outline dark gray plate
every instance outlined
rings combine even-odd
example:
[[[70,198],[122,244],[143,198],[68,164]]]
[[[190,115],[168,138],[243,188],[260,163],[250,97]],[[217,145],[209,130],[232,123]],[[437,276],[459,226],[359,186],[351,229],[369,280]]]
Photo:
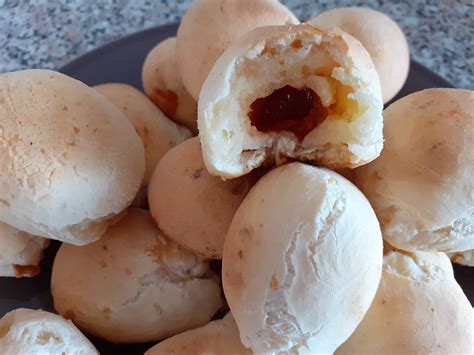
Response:
[[[120,82],[129,84],[141,89],[141,68],[146,55],[154,45],[163,40],[176,34],[178,24],[171,24],[154,28],[128,36],[90,52],[65,66],[60,71],[89,85],[95,85],[108,82]],[[0,318],[5,313],[13,309],[23,307],[53,311],[50,290],[50,275],[53,258],[60,244],[56,242],[48,250],[42,265],[42,271],[40,275],[31,279],[22,279],[0,278]],[[431,87],[452,87],[449,83],[421,65],[412,61],[408,80],[397,98],[404,96],[412,92]],[[102,354],[141,354],[154,344],[116,345],[91,337],[91,339]],[[456,277],[473,304],[474,302],[474,269],[455,265]]]

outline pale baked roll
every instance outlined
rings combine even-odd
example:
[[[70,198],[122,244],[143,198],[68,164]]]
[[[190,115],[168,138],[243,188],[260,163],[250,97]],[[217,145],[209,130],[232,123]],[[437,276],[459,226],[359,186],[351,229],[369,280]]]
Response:
[[[144,62],[142,70],[142,82],[146,95],[170,118],[177,122],[186,126],[194,132],[197,132],[197,102],[187,91],[182,82],[180,72],[177,67],[176,48],[176,37],[171,37],[161,42],[152,49],[148,54]]]
[[[19,308],[8,313],[0,319],[0,353],[6,355],[53,354],[82,355],[98,355],[99,353],[85,336],[75,327],[73,323],[55,314],[39,310],[34,310]]]
[[[184,142],[169,151],[158,164],[151,179],[149,189],[149,198],[150,212],[161,229],[168,236],[189,250],[208,258],[221,259],[226,234],[235,212],[251,187],[258,179],[257,174],[252,173],[242,177],[225,181],[208,173],[203,162],[199,139],[195,137]]]
[[[466,266],[474,266],[474,250],[467,250],[467,251],[452,253],[448,253],[448,255],[453,263],[455,263]]]
[[[254,353],[300,353],[331,354],[350,336],[364,316],[376,292],[380,280],[382,265],[382,240],[379,226],[374,212],[361,192],[347,180],[331,171],[297,163],[292,163],[275,169],[260,179],[250,191],[235,214],[225,241],[223,257],[223,287],[230,309],[238,327],[243,345],[252,349]]]
[[[142,186],[147,186],[155,167],[168,150],[185,140],[193,136],[190,130],[182,126],[178,125],[169,119],[142,93],[133,87],[129,85],[118,83],[110,83],[99,85],[94,87],[121,111],[127,117],[134,127],[141,139],[145,149],[145,157],[146,165],[145,174]]]
[[[202,90],[198,106],[198,123],[204,159],[210,173],[225,178],[240,176],[265,163],[283,164],[287,159],[305,161],[333,168],[355,167],[368,163],[379,155],[383,145],[382,128],[382,100],[379,79],[369,55],[360,42],[339,30],[327,30],[307,24],[263,27],[250,32],[228,48],[215,64],[208,76]]]
[[[365,194],[374,208],[381,223],[384,239],[397,248],[412,251],[416,250],[454,252],[474,249],[474,156],[473,152],[474,136],[474,92],[467,90],[437,88],[420,91],[409,95],[395,102],[384,111],[384,125],[385,147],[380,157],[368,165],[356,170],[355,181]]]
[[[239,331],[232,316],[229,312],[223,319],[215,320],[202,327],[190,330],[174,336],[159,343],[147,351],[144,355],[167,355],[171,354],[190,355],[204,354],[209,355],[222,355],[226,354],[233,355],[252,355],[251,350],[244,347],[240,340]]]
[[[408,76],[410,64],[410,57],[408,44],[403,32],[396,22],[384,13],[367,8],[349,7],[333,9],[322,13],[307,22],[327,28],[337,27],[359,40],[367,50],[371,56],[380,79],[384,103],[390,101],[402,88]]]
[[[156,341],[208,323],[222,305],[221,292],[218,278],[209,268],[209,264],[181,247],[163,234],[157,227],[148,211],[131,208],[124,219],[107,229],[101,240],[83,247],[62,244],[54,261],[51,283],[51,289],[55,309],[63,316],[70,319],[81,329],[114,343],[128,343]]]
[[[37,275],[40,271],[40,262],[43,256],[43,251],[49,246],[49,240],[31,235],[31,234],[21,231],[0,221],[0,276],[13,277],[32,277]]]
[[[229,46],[239,38],[252,29],[263,26],[291,23],[299,23],[298,19],[283,5],[276,0],[197,0],[188,10],[184,16],[178,30],[177,39],[177,59],[183,82],[186,88],[197,102],[201,88],[213,64],[224,51]]]
[[[376,296],[362,322],[348,340],[336,351],[336,355],[348,354],[371,354],[388,355],[411,354],[472,354],[474,344],[472,334],[473,325],[472,307],[454,277],[452,266],[447,256],[443,253],[418,252],[410,253],[393,250],[385,254],[381,283]]]
[[[118,109],[95,90],[76,80],[57,72],[46,70],[24,70],[0,75],[0,135],[2,139],[0,147],[0,220],[16,228],[37,236],[60,240],[77,245],[83,245],[99,239],[103,232],[132,201],[141,185],[145,168],[145,159],[143,146],[132,125]]]

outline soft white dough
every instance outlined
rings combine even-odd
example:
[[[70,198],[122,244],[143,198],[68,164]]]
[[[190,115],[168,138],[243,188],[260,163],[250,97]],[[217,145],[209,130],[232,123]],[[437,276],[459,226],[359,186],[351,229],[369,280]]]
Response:
[[[359,326],[347,341],[336,351],[336,355],[369,354],[397,355],[404,354],[431,354],[435,355],[458,354],[471,354],[474,346],[472,332],[474,325],[472,315],[472,306],[454,277],[453,269],[448,257],[444,253],[424,252],[419,251],[411,253],[394,250],[389,250],[384,257],[384,264],[380,286],[370,308]]]
[[[303,353],[330,354],[352,334],[368,309],[378,287],[382,268],[382,240],[379,226],[374,212],[365,198],[355,186],[334,172],[298,163],[291,163],[275,169],[266,175],[251,189],[234,216],[224,245],[223,264],[223,286],[228,303],[239,329],[242,343],[257,353]]]
[[[198,102],[198,124],[204,160],[210,173],[225,178],[240,176],[265,163],[283,164],[287,159],[305,161],[334,168],[355,167],[368,163],[379,155],[383,145],[382,126],[382,112],[383,106],[379,79],[369,55],[358,41],[338,29],[327,30],[306,24],[262,27],[250,32],[228,48],[215,64],[205,82]],[[262,98],[287,85],[300,89],[308,86],[321,98],[326,110],[320,123],[311,127],[303,137],[298,137],[292,132],[285,130],[263,132],[251,123],[248,115],[255,100]]]
[[[84,245],[99,239],[105,230],[132,201],[140,187],[145,172],[145,158],[143,145],[133,126],[117,108],[95,90],[81,82],[58,72],[37,69],[0,74],[0,187],[0,220],[20,230],[42,237],[59,240],[76,245]]]
[[[99,353],[90,342],[74,325],[71,321],[67,320],[62,317],[55,314],[39,310],[33,310],[21,308],[12,311],[3,316],[0,320],[0,353],[3,355],[31,355],[56,354],[79,355],[98,355]]]
[[[455,252],[474,249],[474,156],[473,152],[474,136],[474,91],[443,88],[434,88],[413,93],[391,104],[384,112],[384,126],[385,146],[380,157],[371,163],[356,170],[354,180],[372,204],[381,224],[384,239],[397,248],[410,251],[422,250],[429,251]]]

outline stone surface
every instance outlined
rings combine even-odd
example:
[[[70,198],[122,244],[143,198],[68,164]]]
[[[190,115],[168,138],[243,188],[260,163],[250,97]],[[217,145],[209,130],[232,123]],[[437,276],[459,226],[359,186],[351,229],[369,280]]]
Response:
[[[193,0],[8,0],[0,0],[0,72],[29,68],[51,68],[56,69],[84,53],[123,36],[153,26],[179,21],[185,11]],[[406,34],[409,42],[412,57],[449,81],[455,86],[474,90],[474,2],[470,0],[405,0],[401,1],[379,0],[350,1],[346,0],[333,1],[325,0],[282,0],[302,21],[328,9],[343,6],[365,6],[383,11],[398,22]]]

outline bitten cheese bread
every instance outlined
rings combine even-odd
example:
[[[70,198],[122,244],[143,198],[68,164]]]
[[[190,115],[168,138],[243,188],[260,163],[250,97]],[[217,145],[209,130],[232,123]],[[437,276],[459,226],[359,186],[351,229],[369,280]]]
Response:
[[[357,40],[337,29],[328,30],[306,24],[262,27],[249,32],[228,48],[215,64],[205,82],[198,102],[198,124],[204,160],[210,173],[225,178],[240,176],[264,164],[281,164],[289,160],[304,161],[333,168],[356,167],[370,162],[379,155],[383,145],[382,126],[382,110],[383,106],[379,79],[369,54]]]

